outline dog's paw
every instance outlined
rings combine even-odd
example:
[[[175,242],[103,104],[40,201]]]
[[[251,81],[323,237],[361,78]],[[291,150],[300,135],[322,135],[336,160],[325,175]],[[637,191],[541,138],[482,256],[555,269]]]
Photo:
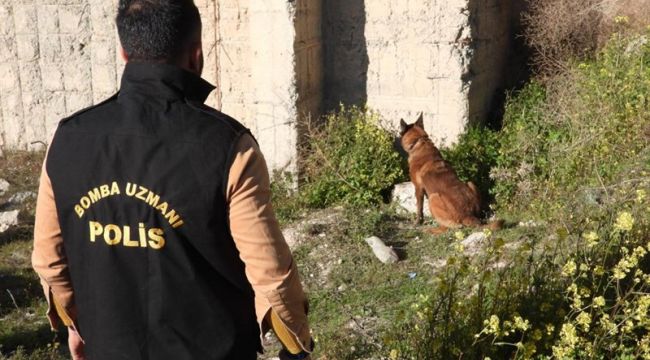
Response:
[[[417,225],[422,225],[423,223],[423,218],[421,217],[419,217],[415,219],[414,224]]]

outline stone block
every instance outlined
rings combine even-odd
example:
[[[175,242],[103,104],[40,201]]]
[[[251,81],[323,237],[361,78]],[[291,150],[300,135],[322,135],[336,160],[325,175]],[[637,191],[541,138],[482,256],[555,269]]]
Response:
[[[116,32],[116,28],[114,20],[115,18],[117,7],[109,2],[103,1],[100,2],[92,3],[90,9],[90,19],[92,30],[94,35],[107,36],[115,36]]]
[[[64,116],[69,116],[92,105],[93,103],[92,93],[88,92],[83,92],[74,91],[70,92],[66,92],[65,98],[66,100],[66,115]]]
[[[68,5],[64,6],[60,6],[58,10],[59,24],[60,32],[64,34],[78,34],[89,31],[89,7],[81,5]]]
[[[37,8],[38,23],[38,27],[39,33],[44,34],[50,34],[50,35],[60,33],[59,28],[58,5],[42,5]]]
[[[0,36],[0,62],[8,62],[13,61],[17,58],[16,45],[13,36]]]
[[[26,118],[26,120],[32,128],[36,129],[35,132],[38,132],[38,128],[43,126],[43,93],[40,89],[32,91],[22,91],[22,101],[24,109],[24,115]],[[37,137],[36,140],[42,140],[44,135],[43,136]]]
[[[63,61],[67,63],[68,62],[82,59],[86,60],[90,60],[90,33],[81,33],[83,34],[76,35],[66,34],[60,35],[61,49],[60,55]]]
[[[47,141],[49,142],[58,124],[66,115],[65,91],[56,91],[54,92],[45,92],[44,96],[44,100],[46,103],[47,109],[44,113],[45,119],[45,127],[47,135]]]
[[[17,54],[19,61],[33,61],[37,59],[40,55],[39,50],[39,42],[38,35],[33,35],[29,34],[27,35],[16,35]]]
[[[24,142],[28,145],[28,150],[33,150],[34,148],[29,146],[31,142],[40,141],[44,141],[46,133],[45,134],[44,119],[44,108],[42,100],[42,91],[22,91],[22,100],[24,112],[23,117],[26,125],[25,130]]]
[[[114,95],[117,91],[116,89],[115,91],[109,92],[101,92],[93,91],[92,98],[93,96],[93,104],[97,104],[109,98]]]
[[[239,8],[241,4],[241,1],[239,0],[219,0],[219,6],[226,8]]]
[[[23,136],[25,132],[25,125],[23,121],[22,99],[19,90],[7,93],[3,93],[0,99],[0,108],[2,109],[3,115],[2,113],[4,128],[4,138],[7,148],[24,148]]]
[[[61,68],[62,65],[57,63],[42,63],[41,67],[42,85],[44,90],[49,91],[55,91],[64,90],[63,76],[63,72]]]
[[[93,92],[106,93],[114,93],[117,89],[117,80],[116,69],[114,65],[94,65],[92,68],[92,84]]]
[[[21,91],[35,91],[41,89],[41,80],[40,67],[37,62],[22,62],[19,67],[20,69],[20,79]]]
[[[4,6],[0,6],[0,36],[9,36],[14,34],[14,26],[13,11],[11,5],[6,5]]]
[[[0,65],[0,79],[3,79],[0,82],[0,92],[4,93],[7,92],[15,92],[20,86],[20,81],[19,68],[17,64],[8,62],[2,62]]]
[[[90,64],[86,62],[79,62],[77,63],[70,63],[63,67],[63,77],[64,89],[67,91],[74,91],[90,93],[92,88],[91,82],[92,78]]]
[[[63,58],[61,54],[61,46],[60,35],[55,34],[53,35],[42,35],[40,42],[40,58],[43,63],[55,63],[62,62]]]
[[[115,63],[116,53],[115,38],[111,36],[105,36],[93,35],[91,43],[92,61],[93,64],[106,65]]]
[[[15,5],[14,8],[15,34],[34,34],[38,32],[38,26],[37,28],[38,20],[37,11],[35,5]]]

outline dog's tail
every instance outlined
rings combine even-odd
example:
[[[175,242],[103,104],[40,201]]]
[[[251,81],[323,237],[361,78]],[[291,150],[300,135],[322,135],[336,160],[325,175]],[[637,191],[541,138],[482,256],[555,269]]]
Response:
[[[483,225],[482,228],[485,228],[493,231],[501,229],[504,227],[505,221],[501,219],[497,219],[489,222]]]

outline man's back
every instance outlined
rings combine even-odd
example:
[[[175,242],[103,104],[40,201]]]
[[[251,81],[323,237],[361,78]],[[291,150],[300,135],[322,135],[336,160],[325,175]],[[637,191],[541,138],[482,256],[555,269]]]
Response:
[[[259,346],[252,291],[229,231],[225,195],[229,164],[238,138],[248,131],[234,120],[201,104],[213,87],[176,66],[129,63],[126,67],[120,94],[101,104],[81,112],[62,122],[53,140],[46,162],[46,169],[51,181],[76,300],[80,333],[90,346],[85,349],[91,359],[184,359],[253,358]],[[244,348],[249,354],[233,354]]]
[[[119,0],[116,22],[121,46],[119,53],[126,62],[120,93],[101,104],[78,113],[61,122],[52,141],[41,176],[36,209],[32,263],[41,280],[49,306],[47,314],[53,329],[65,324],[68,332],[68,344],[73,360],[132,359],[255,359],[260,346],[260,334],[273,328],[283,345],[280,357],[307,359],[313,347],[307,316],[307,303],[296,264],[272,210],[269,177],[264,157],[253,137],[240,123],[202,104],[213,86],[201,79],[203,56],[200,13],[192,0]]]

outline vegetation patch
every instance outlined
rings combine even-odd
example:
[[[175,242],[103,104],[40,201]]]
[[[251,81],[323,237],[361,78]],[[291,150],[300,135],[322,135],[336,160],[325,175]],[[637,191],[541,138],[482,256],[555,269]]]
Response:
[[[389,196],[391,188],[395,183],[405,179],[404,164],[403,160],[395,150],[393,134],[381,127],[379,116],[367,110],[353,107],[348,109],[343,107],[337,112],[326,116],[322,125],[309,129],[309,138],[306,157],[304,161],[305,181],[301,191],[305,204],[312,207],[324,207],[339,204],[345,204],[349,206],[363,206],[381,203]]]

